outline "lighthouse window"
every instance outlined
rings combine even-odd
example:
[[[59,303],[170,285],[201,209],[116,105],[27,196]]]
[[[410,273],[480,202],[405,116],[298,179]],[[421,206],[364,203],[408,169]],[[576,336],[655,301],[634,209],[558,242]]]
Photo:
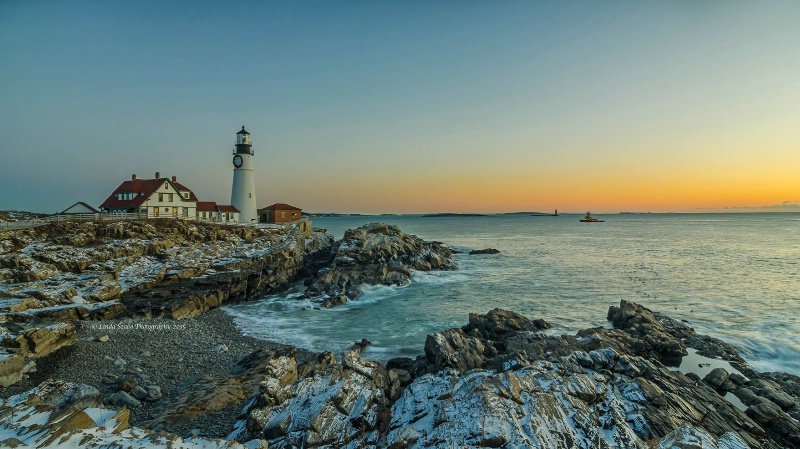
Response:
[[[252,198],[252,193],[249,193],[249,198]]]

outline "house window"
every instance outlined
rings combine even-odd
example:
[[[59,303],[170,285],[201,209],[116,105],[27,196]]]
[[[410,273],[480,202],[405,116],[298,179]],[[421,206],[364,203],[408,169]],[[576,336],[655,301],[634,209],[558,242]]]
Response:
[[[164,188],[166,190],[168,190],[168,183],[165,183]]]
[[[285,212],[281,212],[281,218],[285,218],[286,214]]]
[[[164,195],[163,193],[159,193],[159,202],[164,202]]]
[[[187,199],[189,199],[189,195],[190,197],[189,193],[184,193],[184,197]]]
[[[167,201],[172,202],[174,201],[174,197],[173,195],[175,194],[170,193],[169,195],[168,193],[169,200]]]

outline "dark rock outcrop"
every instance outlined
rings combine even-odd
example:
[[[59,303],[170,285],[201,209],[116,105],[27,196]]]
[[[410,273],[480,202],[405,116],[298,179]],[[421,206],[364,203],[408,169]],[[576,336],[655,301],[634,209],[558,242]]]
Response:
[[[471,250],[468,255],[473,255],[492,254],[496,254],[500,253],[500,251],[496,249],[492,248],[488,248],[484,249],[476,250]]]
[[[381,223],[373,223],[346,231],[342,240],[335,243],[332,247],[330,264],[319,271],[307,281],[306,296],[318,298],[323,307],[330,307],[344,303],[349,299],[357,299],[362,293],[360,289],[361,285],[401,285],[410,282],[412,271],[448,270],[454,269],[455,265],[451,258],[453,251],[438,242],[427,242],[413,235],[403,233],[397,226]]]
[[[630,342],[633,336],[624,330],[606,333],[588,332],[584,337],[546,336],[539,331],[547,326],[511,312],[496,309],[485,315],[471,315],[467,326],[429,335],[423,359],[394,358],[386,368],[364,360],[352,351],[344,353],[339,364],[331,354],[298,366],[296,383],[286,382],[290,367],[269,372],[233,436],[243,441],[253,437],[267,439],[271,447],[363,447],[418,448],[447,446],[464,447],[610,448],[614,447],[645,448],[660,443],[664,447],[686,447],[699,442],[710,448],[762,448],[793,447],[797,438],[796,425],[776,403],[754,393],[756,400],[746,414],[724,398],[711,385],[665,367],[657,358],[647,359],[622,349],[640,347]],[[630,309],[625,323],[649,322],[652,312],[639,306]],[[776,386],[758,381],[765,393]],[[716,371],[713,382],[726,376]],[[653,332],[665,332],[656,325]]]

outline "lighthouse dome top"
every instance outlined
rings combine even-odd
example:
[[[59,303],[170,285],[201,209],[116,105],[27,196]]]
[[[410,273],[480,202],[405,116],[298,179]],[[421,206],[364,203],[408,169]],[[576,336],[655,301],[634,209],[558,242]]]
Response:
[[[250,133],[246,131],[244,126],[243,125],[241,130],[236,133],[239,134],[244,134],[249,135]]]

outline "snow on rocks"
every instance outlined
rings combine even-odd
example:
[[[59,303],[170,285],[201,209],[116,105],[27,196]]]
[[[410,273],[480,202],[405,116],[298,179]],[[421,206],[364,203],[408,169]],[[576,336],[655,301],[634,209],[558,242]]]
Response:
[[[101,408],[99,401],[99,392],[91,386],[55,381],[49,381],[26,393],[11,397],[0,403],[0,447],[50,448],[73,447],[98,448],[114,447],[123,449],[144,448],[184,448],[188,449],[213,448],[246,449],[257,445],[245,446],[235,442],[216,439],[190,438],[185,439],[165,432],[158,433],[130,426],[128,422],[129,412],[126,408],[111,410]]]
[[[0,231],[0,297],[16,299],[16,311],[28,310],[73,304],[92,304],[117,299],[126,292],[148,289],[164,282],[173,282],[201,276],[213,268],[215,273],[239,270],[256,259],[262,259],[286,242],[289,231],[263,230],[246,227],[213,225],[172,220],[142,221],[120,222],[57,222],[32,229]],[[71,313],[68,319],[83,319],[82,313]]]

